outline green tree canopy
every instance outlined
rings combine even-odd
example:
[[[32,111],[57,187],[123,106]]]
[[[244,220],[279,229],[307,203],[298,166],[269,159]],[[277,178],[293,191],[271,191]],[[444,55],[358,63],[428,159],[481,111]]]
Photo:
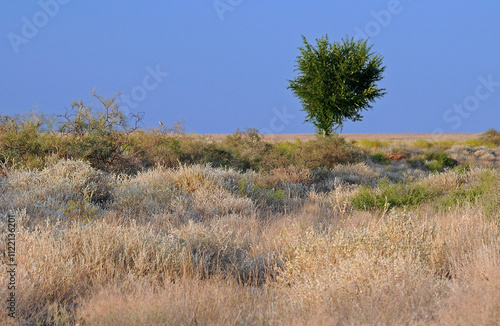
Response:
[[[307,112],[306,121],[314,124],[318,130],[327,135],[342,127],[344,120],[360,121],[362,117],[361,112],[373,106],[369,104],[385,94],[385,90],[377,87],[376,82],[382,79],[382,74],[385,69],[382,65],[382,57],[378,54],[371,53],[371,46],[367,46],[367,40],[361,41],[355,41],[349,38],[343,39],[341,43],[329,43],[327,35],[317,40],[317,46],[313,47],[303,35],[304,46],[299,48],[302,54],[297,57],[296,70],[300,73],[294,80],[290,80],[289,87],[302,102],[303,110]]]

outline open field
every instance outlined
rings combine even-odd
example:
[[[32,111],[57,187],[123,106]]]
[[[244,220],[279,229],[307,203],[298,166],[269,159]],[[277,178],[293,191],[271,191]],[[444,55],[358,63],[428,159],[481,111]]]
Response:
[[[424,140],[428,141],[451,140],[461,142],[471,139],[477,138],[482,134],[478,133],[445,133],[443,134],[429,133],[356,133],[341,133],[339,135],[347,140],[351,140],[360,141],[361,139],[365,139],[385,141],[407,141]],[[280,141],[294,141],[297,139],[304,141],[312,140],[318,136],[315,134],[274,134],[272,135],[263,135],[264,139],[275,142]],[[200,134],[200,136],[211,138],[217,141],[222,141],[228,134]]]
[[[126,136],[111,135],[98,141],[90,135],[77,137],[25,132],[22,138],[16,138],[17,133],[0,132],[0,152],[16,158],[3,157],[0,179],[0,238],[7,239],[15,222],[15,291],[8,289],[12,279],[4,273],[0,278],[0,297],[7,298],[14,291],[16,320],[9,317],[4,307],[0,314],[0,325],[287,325],[496,325],[500,319],[500,199],[499,144],[492,143],[498,132],[489,132],[488,137],[459,138],[451,140],[353,138],[345,141],[339,137],[267,142],[256,133],[236,133],[213,144],[203,136],[139,133]],[[1,241],[0,251],[8,253],[9,243]],[[9,255],[3,256],[5,269]]]

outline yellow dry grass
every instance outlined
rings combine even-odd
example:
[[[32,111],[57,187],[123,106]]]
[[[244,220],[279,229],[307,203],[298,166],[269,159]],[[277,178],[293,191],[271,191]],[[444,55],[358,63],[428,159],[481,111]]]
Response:
[[[496,325],[500,317],[500,179],[498,170],[482,168],[431,174],[415,171],[389,170],[382,166],[363,164],[338,166],[329,170],[311,171],[300,168],[284,168],[262,174],[201,166],[185,166],[173,169],[160,167],[132,176],[102,174],[83,162],[60,161],[42,171],[13,170],[0,179],[0,211],[15,213],[17,226],[17,322],[29,325],[338,325]],[[438,199],[417,207],[366,211],[355,210],[351,202],[362,184],[375,185],[380,178],[414,180],[423,186],[453,193],[463,189],[472,191],[485,182],[485,177],[492,180],[487,193],[478,195],[472,200],[462,200],[444,209],[436,209]],[[0,297],[7,297],[7,278],[0,278]],[[4,239],[7,232],[6,220],[0,220],[0,236]],[[2,310],[0,324],[5,325],[12,322]],[[270,197],[263,202],[255,193]],[[0,250],[5,253],[7,244],[3,240]]]
[[[479,137],[482,133],[445,133],[441,134],[435,133],[342,133],[338,135],[348,140],[360,141],[362,139],[366,139],[382,141],[397,141],[410,142],[419,140],[432,141],[455,141],[460,142]],[[272,134],[263,136],[264,139],[272,142],[285,141],[293,142],[297,139],[304,141],[315,139],[318,136],[315,134]],[[202,134],[199,136],[217,141],[223,140],[228,135],[224,134]]]

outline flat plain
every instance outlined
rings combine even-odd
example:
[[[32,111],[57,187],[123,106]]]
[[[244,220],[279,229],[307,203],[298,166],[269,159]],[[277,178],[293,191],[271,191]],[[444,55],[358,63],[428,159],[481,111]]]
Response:
[[[358,141],[362,139],[377,140],[385,141],[389,140],[394,141],[406,141],[425,140],[430,141],[449,140],[458,141],[458,142],[479,137],[482,133],[340,133],[339,135],[347,140],[353,140]],[[315,134],[302,133],[304,134],[267,134],[263,135],[263,138],[274,142],[279,141],[294,141],[298,138],[302,141],[312,140],[318,136]],[[228,134],[200,134],[200,136],[211,138],[218,141],[223,140]]]
[[[437,140],[430,134],[346,134],[324,138],[313,135],[285,135],[263,136],[253,132],[224,135],[194,135],[140,132],[124,138],[111,134],[107,140],[42,133],[0,133],[1,152],[17,159],[4,159],[0,168],[0,213],[15,220],[17,272],[15,280],[16,320],[9,318],[5,308],[0,315],[1,325],[427,325],[496,325],[500,319],[500,133],[492,130],[485,134],[448,134]],[[9,277],[0,277],[0,297],[10,297]],[[6,240],[11,228],[7,218],[0,219],[0,237]],[[0,251],[8,253],[8,242],[0,242]],[[92,149],[91,154],[77,151],[82,147]]]

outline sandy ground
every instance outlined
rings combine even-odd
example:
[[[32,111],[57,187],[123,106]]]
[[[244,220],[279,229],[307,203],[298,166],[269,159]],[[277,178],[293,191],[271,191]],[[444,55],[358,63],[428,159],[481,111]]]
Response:
[[[362,139],[377,140],[407,141],[422,140],[434,141],[447,140],[464,141],[468,139],[477,138],[482,134],[480,133],[445,133],[443,134],[429,133],[354,133],[343,133],[339,135],[343,137],[347,140],[354,140],[358,141]],[[274,134],[272,135],[264,135],[264,138],[273,142],[276,141],[294,141],[297,139],[304,141],[316,138],[316,134]],[[217,141],[224,139],[228,134],[203,134],[199,136],[202,136],[213,139]]]

